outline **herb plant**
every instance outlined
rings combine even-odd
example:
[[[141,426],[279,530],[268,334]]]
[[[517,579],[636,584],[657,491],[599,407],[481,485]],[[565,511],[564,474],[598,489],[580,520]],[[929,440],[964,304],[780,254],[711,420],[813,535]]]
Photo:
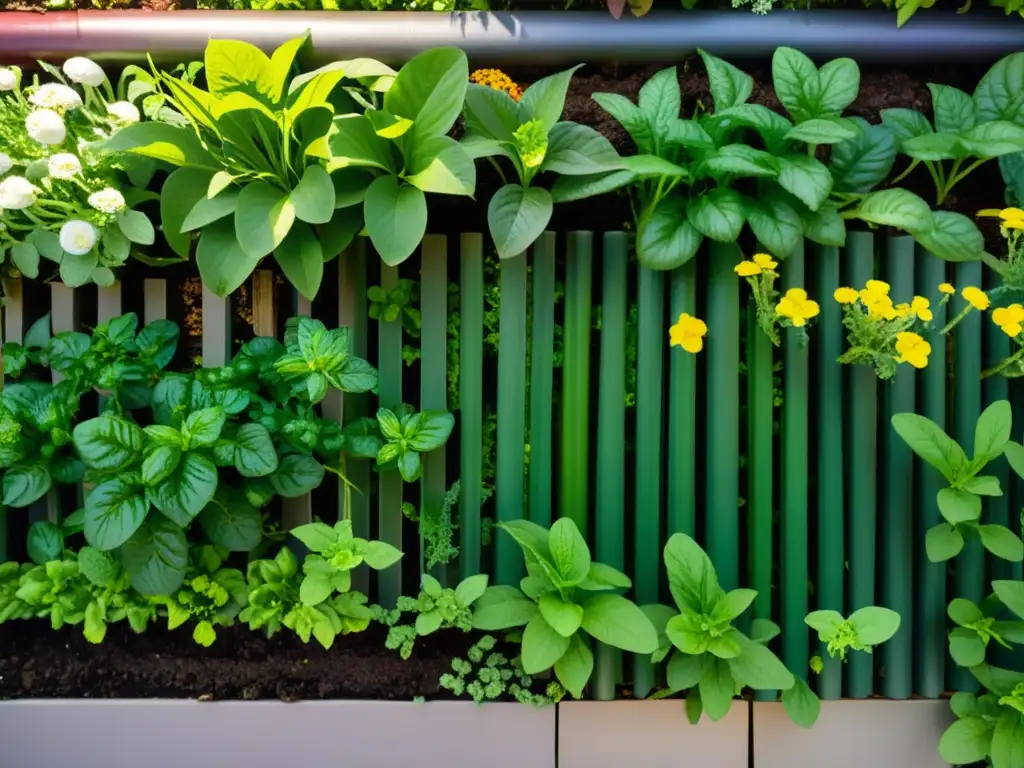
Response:
[[[820,610],[812,612],[805,617],[805,623],[817,632],[820,641],[826,644],[828,655],[845,661],[848,650],[870,652],[873,647],[889,640],[898,631],[900,624],[900,617],[898,613],[886,608],[871,606],[856,610],[847,620],[839,612],[830,610]]]
[[[380,541],[369,541],[353,536],[351,520],[341,520],[332,527],[319,522],[302,525],[292,530],[292,534],[308,547],[311,553],[303,563],[304,576],[300,588],[300,599],[304,605],[315,606],[327,599],[333,592],[348,593],[351,587],[351,571],[363,563],[375,570],[382,570],[396,563],[402,556],[402,552],[391,545]]]
[[[505,585],[489,587],[475,603],[473,621],[474,629],[493,631],[525,626],[522,635],[522,665],[527,674],[536,675],[553,667],[558,681],[576,698],[580,698],[593,670],[591,638],[616,648],[642,654],[654,653],[658,646],[657,633],[647,616],[631,601],[613,592],[631,587],[629,578],[610,566],[592,561],[588,547],[572,519],[562,518],[554,523],[549,530],[526,520],[499,523],[496,527],[513,537],[523,550],[528,574],[521,582],[520,589]]]
[[[446,411],[431,411],[416,412],[404,405],[397,413],[386,408],[378,409],[377,418],[384,441],[377,454],[377,465],[384,467],[396,467],[404,480],[411,483],[419,478],[422,470],[421,454],[440,448],[446,443],[454,427],[454,417]]]
[[[422,574],[422,588],[417,598],[399,597],[397,607],[399,612],[417,614],[414,625],[392,624],[385,644],[389,649],[399,650],[402,659],[408,659],[411,655],[416,637],[429,635],[440,629],[459,629],[468,633],[472,628],[471,606],[487,589],[488,576],[484,574],[467,577],[455,589],[444,588],[438,580],[429,574]]]

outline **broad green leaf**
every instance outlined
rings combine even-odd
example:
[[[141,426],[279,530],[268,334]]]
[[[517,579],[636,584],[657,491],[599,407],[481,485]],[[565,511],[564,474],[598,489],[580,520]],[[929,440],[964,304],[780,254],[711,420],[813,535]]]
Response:
[[[213,172],[221,170],[221,163],[206,150],[191,127],[180,127],[163,122],[145,121],[122,128],[110,138],[100,144],[100,149],[109,152],[128,152],[166,162],[175,165],[207,170]]]
[[[181,233],[190,232],[207,226],[222,219],[235,212],[240,191],[236,188],[229,188],[213,198],[205,196],[198,199],[181,224]]]
[[[849,58],[837,58],[826,63],[819,69],[818,74],[819,93],[817,106],[820,112],[839,114],[855,100],[858,94],[860,85],[860,73],[859,68],[855,61]]]
[[[823,245],[842,247],[846,241],[846,227],[845,222],[835,207],[827,206],[817,211],[804,216],[804,225],[806,237],[814,242]]]
[[[926,533],[925,543],[928,560],[934,563],[946,561],[960,553],[965,543],[962,534],[948,523],[942,523],[929,529]]]
[[[905,139],[902,143],[901,150],[910,157],[916,160],[927,162],[964,158],[969,154],[961,143],[959,134],[951,133],[930,133]]]
[[[807,625],[819,633],[819,636],[833,632],[836,626],[843,623],[845,620],[842,614],[837,611],[831,610],[818,610],[810,612],[806,615],[804,620]]]
[[[977,421],[975,433],[973,464],[979,468],[1003,453],[1004,448],[1010,439],[1012,424],[1012,410],[1008,400],[999,400],[989,405],[982,413]]]
[[[186,453],[172,474],[158,486],[147,489],[146,496],[153,505],[171,520],[184,528],[209,504],[217,488],[218,480],[217,468],[208,458],[195,453]]]
[[[400,450],[397,460],[397,467],[403,480],[408,483],[412,483],[419,479],[421,475],[422,466],[421,457],[419,453],[413,450]]]
[[[335,590],[330,576],[319,573],[307,573],[300,584],[300,600],[304,606],[314,606],[326,601]]]
[[[251,257],[243,250],[236,237],[234,218],[219,221],[204,228],[200,236],[196,254],[196,261],[204,285],[217,295],[223,297],[232,293],[240,287],[256,268],[260,259]]]
[[[994,729],[987,721],[979,717],[968,717],[953,723],[944,733],[939,744],[939,753],[946,762],[957,765],[970,764],[981,761],[988,755]]]
[[[935,423],[923,416],[910,413],[895,414],[890,421],[896,432],[918,456],[940,471],[949,482],[953,482],[969,462],[961,447]]]
[[[573,636],[581,626],[584,614],[583,608],[571,602],[566,602],[556,593],[547,592],[539,597],[538,604],[540,613],[550,627],[564,637],[569,638]]]
[[[863,199],[853,212],[857,218],[870,223],[902,229],[912,233],[930,231],[934,225],[931,211],[926,202],[914,194],[900,187],[873,192]]]
[[[43,564],[47,562],[60,559],[63,548],[63,536],[60,528],[51,521],[37,521],[30,526],[27,538],[27,549],[30,559],[37,564]]]
[[[969,668],[984,663],[986,647],[984,643],[973,630],[958,627],[951,631],[949,637],[949,653],[955,663],[962,667]]]
[[[1024,446],[1014,441],[1008,441],[1004,447],[1004,454],[1010,466],[1018,476],[1024,478]]]
[[[756,690],[786,690],[794,684],[793,676],[777,656],[765,646],[743,638],[741,645],[741,652],[739,656],[727,660],[733,676],[742,684]]]
[[[10,257],[15,267],[26,277],[33,279],[37,278],[39,273],[39,267],[40,255],[36,247],[29,243],[17,243],[10,249]]]
[[[255,97],[270,99],[272,95],[269,90],[261,91],[261,82],[266,80],[266,71],[270,68],[271,60],[257,47],[249,43],[237,40],[211,39],[207,45],[204,58],[204,70],[211,93],[221,96],[239,92]]]
[[[992,768],[1015,768],[1024,764],[1024,722],[1019,714],[1013,711],[1003,713],[996,724],[990,749],[990,756],[992,763]]]
[[[236,235],[240,247],[250,258],[258,259],[268,255],[282,243],[295,221],[295,208],[289,197],[288,192],[262,181],[257,181],[249,184],[243,188],[239,196],[234,218]]]
[[[849,616],[849,620],[856,630],[858,638],[863,644],[873,646],[886,642],[895,635],[900,626],[900,614],[888,608],[873,606],[869,606],[857,610]]]
[[[387,139],[396,139],[406,134],[413,125],[412,121],[406,118],[397,117],[393,115],[385,110],[368,110],[365,115],[373,125],[377,135]]]
[[[751,604],[757,595],[757,591],[749,589],[736,589],[728,592],[721,598],[715,606],[713,613],[714,618],[719,621],[731,621],[739,617]]]
[[[427,221],[427,207],[425,195],[422,191],[411,185],[400,183],[396,177],[386,175],[376,179],[367,190],[364,205],[366,229],[375,248],[383,261],[390,266],[395,266],[403,262],[413,253],[425,234]]]
[[[488,578],[487,574],[479,574],[468,577],[458,584],[455,590],[456,598],[460,605],[468,607],[474,603],[485,592],[488,582]]]
[[[184,577],[188,559],[188,545],[182,530],[160,514],[151,516],[125,544],[122,551],[124,567],[131,577],[132,586],[143,595],[171,595],[180,585]]]
[[[141,491],[123,478],[115,477],[104,481],[96,486],[85,499],[84,534],[87,542],[98,549],[106,551],[115,549],[130,539],[142,525],[146,518],[149,505]]]
[[[954,622],[962,626],[982,620],[984,616],[980,609],[972,602],[964,598],[956,598],[951,601],[947,607],[947,613]]]
[[[735,689],[735,685],[728,662],[717,658],[709,658],[704,665],[698,685],[704,711],[712,721],[717,721],[721,719],[727,714],[731,707]]]
[[[589,597],[583,604],[584,613],[582,627],[586,632],[599,641],[616,648],[636,653],[650,654],[655,652],[659,646],[657,633],[649,620],[635,604],[619,595],[602,594]]]
[[[949,488],[942,488],[937,495],[937,501],[940,512],[945,520],[952,525],[964,522],[975,521],[980,518],[982,510],[981,497],[961,489]]]
[[[934,117],[935,130],[939,132],[959,133],[967,131],[974,127],[976,123],[975,109],[971,96],[957,88],[949,86],[929,83],[928,87],[931,93]]]
[[[582,65],[577,66],[540,79],[527,88],[519,102],[518,121],[520,125],[532,119],[539,119],[546,130],[550,131],[559,120],[563,112],[565,99],[572,76]]]
[[[302,35],[282,43],[272,54],[268,63],[260,72],[260,81],[261,91],[266,93],[275,104],[287,96],[287,91],[286,87],[296,56],[309,40],[310,34],[307,29]]]
[[[186,419],[181,432],[185,437],[185,449],[212,446],[217,441],[226,422],[226,413],[223,408],[216,406],[192,412]]]
[[[984,237],[974,222],[965,215],[950,211],[934,211],[932,215],[934,228],[927,232],[915,233],[915,237],[920,244],[933,255],[944,260],[955,262],[975,261],[980,259],[984,250]]]
[[[521,659],[524,671],[531,675],[540,673],[552,667],[567,651],[570,645],[570,640],[557,632],[547,623],[542,614],[538,613],[529,621],[523,633]]]
[[[691,538],[685,534],[677,533],[670,537],[664,548],[664,560],[668,576],[670,589],[674,599],[680,609],[698,615],[710,610],[722,594],[713,565],[704,550]]]
[[[525,625],[539,613],[536,603],[526,597],[516,588],[509,586],[491,586],[473,604],[473,629],[488,631],[496,631]]]
[[[90,468],[109,471],[116,470],[123,470],[139,458],[143,447],[143,432],[136,424],[119,417],[111,415],[105,415],[79,423],[73,431],[73,442],[80,459]]]
[[[747,221],[756,238],[768,251],[783,260],[794,252],[801,243],[804,233],[804,224],[797,212],[786,203],[774,198],[769,197],[756,200],[748,198],[744,200],[745,213]]]
[[[461,50],[451,47],[442,47],[427,50],[417,55],[403,66],[391,86],[384,95],[384,109],[397,117],[413,120],[414,143],[433,136],[441,136],[448,132],[461,112],[469,79],[468,59]]]
[[[792,127],[792,123],[786,118],[762,105],[756,104],[740,104],[724,110],[716,110],[714,114],[704,118],[705,124],[721,126],[720,130],[729,131],[740,128],[751,128],[759,134],[765,143],[765,148],[773,154],[778,155],[785,149],[785,136]],[[701,140],[694,143],[686,142],[697,148],[709,148],[713,145],[709,136],[706,145]],[[696,124],[691,121],[677,121],[677,127]]]
[[[1024,152],[1019,152],[1011,155],[1004,155],[999,158],[999,166],[1004,180],[1008,189],[1012,194],[1015,201],[1019,203],[1024,201]],[[47,254],[40,248],[44,256]]]
[[[86,284],[92,279],[92,275],[98,264],[98,251],[94,249],[82,256],[65,253],[62,258],[59,270],[60,279],[67,287],[74,288],[80,287]]]
[[[324,224],[330,221],[334,213],[335,205],[335,197],[334,186],[326,170],[317,163],[306,167],[299,182],[290,194],[290,201],[294,209],[295,218],[310,224]]]
[[[705,663],[704,657],[685,654],[678,651],[674,651],[666,668],[666,679],[669,686],[675,690],[686,690],[698,684],[703,674]],[[709,659],[707,663],[714,663]]]
[[[770,620],[761,618],[755,618],[751,623],[750,634],[750,638],[754,643],[765,644],[780,634],[781,630],[777,624]]]
[[[487,86],[471,83],[467,87],[465,99],[465,120],[467,132],[475,132],[496,140],[511,142],[515,139],[513,135],[518,126],[517,111],[518,104],[506,93]]]
[[[371,568],[378,570],[382,570],[389,567],[399,561],[404,553],[392,545],[381,541],[371,541],[366,544],[363,553],[364,562]]]
[[[955,692],[950,699],[950,707],[953,713],[960,719],[974,716],[978,711],[977,699],[974,694],[963,692]]]
[[[884,125],[870,125],[863,121],[857,121],[858,129],[857,135],[834,145],[831,152],[831,173],[833,177],[833,187],[837,192],[858,193],[866,193],[888,178],[893,166],[897,152],[897,140],[892,131]]]
[[[586,175],[616,170],[622,167],[621,159],[609,140],[592,128],[570,122],[559,122],[551,128],[548,140],[548,145],[541,170],[567,175]]]
[[[593,655],[584,636],[580,634],[574,634],[571,639],[569,647],[566,651],[554,664],[555,675],[559,681],[572,696],[577,699],[582,697],[584,688],[589,680],[594,668],[594,662]]]
[[[7,507],[19,508],[27,506],[45,496],[52,484],[51,474],[45,466],[37,465],[13,466],[5,471],[2,484],[3,494],[3,505]]]
[[[291,530],[291,534],[304,544],[311,552],[320,553],[325,551],[336,543],[339,537],[335,529],[325,523],[315,522],[297,526]]]
[[[274,250],[274,257],[288,281],[307,299],[312,300],[318,292],[322,282],[323,274],[324,254],[321,245],[310,226],[302,222],[295,222],[282,243]]]
[[[983,546],[993,554],[1005,560],[1013,562],[1021,562],[1024,558],[1024,544],[1018,536],[1009,529],[1001,525],[978,525],[976,529]]]
[[[327,170],[333,174],[337,169],[352,167],[366,167],[375,168],[392,173],[397,172],[400,166],[396,163],[394,145],[389,141],[377,135],[371,122],[362,114],[350,114],[337,117],[334,122],[334,130],[329,139],[330,157]]]
[[[340,254],[351,245],[358,233],[364,229],[363,207],[359,205],[337,210],[329,223],[325,225],[317,225],[315,229],[322,251],[327,261]]]
[[[334,188],[336,209],[345,208],[359,205],[364,201],[366,190],[374,179],[373,175],[363,169],[356,167],[352,168],[343,168],[329,174]]]
[[[640,221],[636,241],[637,258],[641,265],[656,270],[669,270],[674,269],[690,261],[696,255],[704,236],[689,221],[681,198],[672,196],[661,201],[651,214]]]
[[[425,192],[459,195],[472,195],[475,189],[476,179],[476,169],[472,158],[460,144],[448,136],[436,136],[420,142],[414,149],[408,170],[404,176],[406,182]]]
[[[108,586],[117,579],[120,572],[120,566],[110,554],[89,546],[85,546],[80,549],[78,556],[79,570],[94,586],[104,587]]]
[[[141,475],[142,483],[147,487],[154,487],[165,480],[177,467],[182,455],[181,447],[161,445],[148,452],[141,469]]]
[[[777,180],[782,188],[796,197],[813,211],[817,211],[824,203],[832,190],[832,176],[827,167],[813,157],[796,154],[788,154],[777,158],[780,170]]]
[[[572,519],[562,517],[551,526],[548,536],[548,544],[552,562],[566,585],[575,586],[583,581],[587,576],[591,566],[591,556],[586,542]]]
[[[891,131],[901,146],[904,141],[918,136],[922,136],[933,132],[932,126],[928,119],[921,112],[902,108],[882,109],[880,115],[883,125]]]
[[[677,70],[674,66],[659,71],[649,78],[640,89],[638,101],[639,107],[656,135],[664,135],[670,123],[679,117],[681,106],[681,95]],[[629,126],[624,125],[629,131]]]
[[[612,567],[601,563],[591,562],[590,568],[586,578],[578,586],[582,589],[593,591],[616,589],[627,589],[631,587],[632,583],[628,576]]]
[[[684,613],[675,616],[666,623],[665,630],[666,636],[677,649],[684,653],[692,655],[701,655],[707,651],[712,636],[700,627],[702,623],[696,614],[688,614]]]
[[[687,695],[684,706],[688,722],[692,725],[697,725],[703,712],[703,706],[699,689],[697,686],[690,689]]]
[[[799,123],[786,133],[785,139],[789,141],[800,141],[810,144],[835,144],[856,138],[857,134],[857,126],[851,121],[841,118],[815,118]]]
[[[1024,582],[1005,580],[996,580],[992,582],[992,587],[999,600],[1008,608],[1019,617],[1024,618]]]
[[[234,466],[243,477],[261,477],[273,473],[278,467],[278,456],[269,433],[264,425],[253,423],[246,423],[239,428],[234,440]]]
[[[997,120],[1005,120],[1024,125],[1024,57],[1024,53],[1013,53],[999,60],[980,80],[973,95],[978,121],[982,123]]]
[[[691,201],[687,207],[687,216],[690,223],[701,233],[711,239],[720,242],[734,242],[738,237],[743,226],[745,218],[745,207],[741,196],[734,190],[723,187],[717,187]]]
[[[779,172],[779,166],[775,157],[768,153],[742,144],[729,144],[710,153],[694,173],[698,176],[708,173],[717,178],[742,177],[776,177]]]
[[[746,102],[752,93],[753,85],[753,79],[731,64],[704,51],[698,50],[700,55],[707,69],[715,111],[720,112],[726,109]]]
[[[795,684],[783,692],[781,700],[786,713],[795,724],[802,728],[811,728],[816,722],[820,713],[821,701],[802,678],[795,678]]]
[[[720,636],[712,637],[708,640],[707,647],[708,652],[721,659],[727,659],[736,657],[741,651],[740,645],[736,641],[737,630],[731,630],[728,634]]]
[[[421,412],[413,430],[402,435],[408,442],[408,447],[415,451],[422,452],[427,452],[438,449],[446,443],[454,427],[455,420],[453,415],[446,411],[431,410]]]
[[[222,492],[220,487],[215,497],[199,515],[198,522],[204,534],[214,545],[240,552],[250,551],[259,545],[263,535],[260,512],[245,500],[242,494]]]
[[[536,187],[525,188],[515,184],[506,184],[492,197],[488,206],[488,223],[489,229],[500,259],[510,258],[522,254],[541,234],[549,222],[553,211],[553,202],[550,194],[547,190]]]
[[[780,47],[774,53],[772,61],[772,72],[774,89],[780,101],[796,121],[805,121],[818,115],[821,90],[817,68],[805,54],[792,48]]]
[[[290,454],[280,458],[278,469],[267,477],[275,493],[285,498],[295,498],[301,496],[318,487],[323,480],[325,472],[322,466],[314,457],[296,454]]]

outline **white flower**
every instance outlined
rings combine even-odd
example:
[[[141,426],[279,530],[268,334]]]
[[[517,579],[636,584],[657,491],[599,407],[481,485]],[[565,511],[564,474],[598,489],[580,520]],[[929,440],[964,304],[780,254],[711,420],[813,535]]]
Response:
[[[7,173],[13,166],[13,162],[7,154],[0,152],[0,176]]]
[[[69,180],[73,178],[82,171],[82,166],[80,160],[76,155],[69,153],[59,153],[50,157],[48,163],[48,175],[53,178],[64,180]]]
[[[74,57],[64,62],[63,71],[68,78],[77,83],[95,87],[102,85],[106,77],[101,67],[93,61],[84,57]]]
[[[17,74],[14,70],[7,68],[0,68],[0,92],[6,92],[15,90],[18,85],[18,78]]]
[[[119,123],[126,125],[134,124],[140,121],[141,117],[139,110],[132,103],[125,101],[119,101],[107,105],[107,110],[110,116]]]
[[[25,178],[18,176],[10,176],[0,182],[0,208],[15,210],[20,210],[30,207],[35,203],[38,189]]]
[[[126,206],[125,200],[121,193],[115,189],[107,187],[89,196],[88,201],[93,208],[104,213],[113,214],[123,210]]]
[[[63,225],[59,233],[59,239],[62,249],[71,255],[80,256],[89,253],[96,243],[98,235],[95,229],[90,223],[80,220],[70,220]]]
[[[50,109],[36,109],[26,117],[26,130],[33,139],[40,143],[48,145],[58,145],[64,143],[67,135],[66,127],[60,114]]]
[[[49,83],[41,86],[29,96],[29,101],[34,105],[40,107],[67,111],[76,109],[82,106],[82,99],[75,90],[65,85],[57,83]]]

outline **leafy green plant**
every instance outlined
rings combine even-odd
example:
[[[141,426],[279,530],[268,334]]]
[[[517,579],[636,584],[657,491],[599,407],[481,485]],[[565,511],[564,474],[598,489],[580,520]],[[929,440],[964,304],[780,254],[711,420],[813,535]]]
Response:
[[[15,597],[29,607],[35,618],[49,617],[53,630],[61,629],[65,624],[74,625],[82,623],[85,619],[85,610],[89,600],[89,593],[81,582],[78,563],[73,559],[52,561],[31,568],[22,574]]]
[[[928,559],[933,562],[940,562],[956,556],[963,548],[968,537],[978,537],[985,548],[998,557],[1017,562],[1024,560],[1024,545],[1016,534],[1001,524],[981,524],[982,496],[1002,496],[998,477],[978,474],[990,463],[1005,453],[1012,468],[1019,473],[1024,471],[1024,447],[1010,441],[1012,413],[1009,401],[998,401],[985,408],[976,425],[973,458],[969,460],[963,449],[936,424],[923,416],[907,413],[894,415],[891,421],[896,432],[920,458],[942,473],[949,485],[938,492],[937,499],[939,510],[945,521],[927,531],[925,541]]]
[[[419,478],[422,470],[421,454],[440,448],[446,443],[454,427],[454,416],[448,412],[431,410],[416,413],[408,406],[403,405],[397,412],[384,407],[378,410],[377,419],[384,441],[377,454],[377,464],[382,467],[396,467],[404,480],[411,483]]]
[[[560,121],[569,84],[578,66],[539,80],[528,88],[517,103],[508,93],[482,85],[470,84],[465,94],[465,116],[466,134],[460,144],[475,158],[489,158],[506,182],[491,199],[488,205],[488,227],[500,259],[510,258],[524,252],[540,235],[550,221],[555,201],[547,190],[533,184],[537,174],[544,172],[576,176],[604,173],[621,168],[623,162],[607,139],[591,128],[567,121]],[[505,157],[513,166],[519,183],[509,182],[494,157]],[[581,192],[574,200],[592,196]]]
[[[30,564],[21,564],[14,562],[0,563],[0,623],[12,620],[34,618],[35,614],[33,607],[29,605],[17,595],[23,575],[34,567]]]
[[[548,696],[533,693],[530,689],[533,683],[533,678],[524,671],[519,656],[511,659],[496,649],[497,639],[491,635],[484,635],[467,651],[466,658],[454,658],[451,665],[452,672],[441,675],[440,686],[450,691],[456,696],[468,695],[478,704],[499,699],[506,694],[511,696],[518,702],[535,706],[542,706],[552,703]]]
[[[461,492],[461,482],[457,479],[448,490],[440,507],[436,509],[425,508],[419,512],[409,501],[402,504],[403,515],[409,520],[417,524],[423,545],[424,563],[428,569],[451,562],[459,554],[459,549],[454,540],[456,530],[459,526],[454,520],[454,514]],[[486,501],[487,494],[483,493],[481,501]]]
[[[304,392],[312,404],[320,403],[330,387],[346,392],[355,393],[367,392],[376,388],[378,379],[377,371],[366,361],[350,353],[349,336],[344,329],[327,330],[322,322],[308,318],[301,318],[296,328],[295,337],[288,345],[285,353],[274,362],[274,370],[287,382],[291,383],[293,396]]]
[[[156,620],[156,606],[153,601],[142,597],[132,589],[130,577],[121,565],[110,554],[85,545],[77,554],[79,571],[87,582],[89,599],[85,607],[83,634],[90,643],[101,643],[105,637],[108,624],[127,620],[133,632],[142,633],[151,621]]]
[[[809,613],[805,618],[805,623],[817,632],[820,641],[826,644],[828,655],[845,661],[848,650],[870,652],[873,647],[889,640],[898,631],[900,624],[900,615],[896,612],[886,608],[871,606],[856,610],[847,620],[839,612],[831,610],[820,610]]]
[[[174,629],[190,621],[195,622],[192,635],[196,643],[208,647],[216,640],[215,626],[230,626],[247,602],[248,594],[245,579],[239,570],[222,567],[224,552],[212,546],[201,546],[190,551],[190,566],[181,587],[173,595],[152,597],[153,601],[166,609],[168,629]]]
[[[468,633],[472,628],[471,606],[487,589],[488,576],[484,574],[467,577],[455,589],[444,588],[438,580],[429,574],[422,574],[422,588],[417,598],[402,596],[398,598],[397,608],[400,613],[416,614],[415,625],[391,624],[385,646],[391,650],[399,650],[402,658],[407,659],[411,656],[416,638],[434,633],[440,629],[459,629]]]
[[[382,541],[370,541],[353,536],[351,520],[341,520],[332,527],[318,522],[306,524],[293,529],[291,533],[310,549],[312,554],[308,555],[303,564],[304,577],[300,587],[300,599],[304,605],[315,606],[323,602],[334,592],[347,593],[351,587],[351,571],[363,563],[375,570],[382,570],[391,566],[401,558],[403,553],[393,546]]]
[[[371,319],[386,322],[401,320],[404,332],[418,338],[421,327],[420,311],[411,305],[418,300],[420,286],[419,282],[402,278],[389,292],[380,286],[371,286],[367,291],[367,298],[369,303],[368,314]]]
[[[522,636],[522,665],[528,675],[538,674],[553,667],[558,680],[576,699],[581,696],[593,670],[592,638],[613,647],[636,653],[652,653],[658,648],[658,638],[652,623],[635,604],[613,591],[628,589],[631,585],[629,578],[611,566],[593,562],[585,540],[572,520],[563,517],[552,525],[550,531],[532,522],[521,520],[499,523],[496,527],[513,537],[523,550],[528,575],[520,584],[521,589],[505,585],[489,587],[474,605],[473,628],[489,631],[525,626]]]

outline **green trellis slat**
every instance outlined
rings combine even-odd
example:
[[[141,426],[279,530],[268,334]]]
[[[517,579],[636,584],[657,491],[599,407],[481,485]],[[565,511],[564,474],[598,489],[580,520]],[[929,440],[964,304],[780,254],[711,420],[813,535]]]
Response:
[[[669,351],[670,359],[668,406],[669,412],[667,470],[667,487],[668,535],[679,532],[694,536],[696,520],[696,487],[697,483],[696,430],[697,419],[696,402],[696,375],[698,358],[676,347]],[[674,270],[670,277],[670,323],[675,324],[683,312],[697,317],[697,259],[692,259],[687,264]]]
[[[596,560],[621,570],[625,567],[625,400],[625,381],[626,329],[628,274],[628,240],[625,233],[609,233],[604,236],[602,302],[600,342],[600,370],[597,384],[598,390],[597,469],[595,480]],[[597,642],[593,694],[596,700],[611,700],[615,697],[616,672],[621,654],[608,646]]]
[[[421,315],[421,410],[447,410],[447,239],[438,235],[427,235],[422,246]],[[421,487],[421,527],[423,516],[439,516],[446,494],[446,455],[443,447],[423,455]],[[446,586],[447,582],[445,565],[438,564],[430,572]],[[426,572],[425,542],[421,530],[420,543],[420,572]]]
[[[484,287],[483,268],[483,242],[481,234],[462,234],[460,245],[460,328],[459,375],[460,483],[459,515],[460,537],[460,577],[465,578],[481,571],[482,452],[483,436],[482,416],[483,326]]]
[[[552,432],[553,370],[554,339],[556,240],[553,232],[544,232],[533,247],[532,276],[532,316],[530,382],[530,427],[529,520],[548,528],[552,521],[552,465],[553,461]]]
[[[1024,508],[1024,478],[1019,477],[1015,472],[1011,472],[1009,484],[1007,491],[1011,498],[1011,513],[1010,526],[1013,531],[1020,532],[1024,524],[1024,512],[1020,511]],[[1008,382],[1010,400],[1013,407],[1015,435],[1021,435],[1021,426],[1024,422],[1024,381],[1020,378],[1013,378]],[[1010,563],[1011,580],[1024,580],[1024,563]]]
[[[378,325],[378,366],[379,374],[378,397],[380,406],[394,410],[400,407],[403,401],[402,381],[404,364],[402,354],[403,341],[401,319],[390,321],[380,321]],[[396,469],[379,472],[378,501],[378,539],[403,550],[403,479]],[[401,561],[377,574],[380,604],[389,609],[395,605],[402,589],[402,566]],[[381,287],[386,293],[397,287],[399,277],[397,267],[381,264]]]
[[[167,319],[167,289],[166,280],[146,278],[143,282],[143,323],[148,324],[160,319]]]
[[[883,645],[879,659],[885,670],[883,692],[888,698],[899,699],[909,698],[912,692],[913,652],[913,504],[912,483],[908,482],[912,475],[912,452],[891,426],[891,418],[894,414],[915,411],[915,375],[912,366],[899,365],[894,379],[883,388],[884,410],[879,426],[883,436],[884,456],[882,483],[881,525],[882,529],[881,604],[898,612],[902,618],[900,627],[895,636]],[[911,236],[891,237],[887,242],[885,258],[885,274],[895,301],[907,303],[914,294],[914,266],[915,242]]]
[[[527,269],[526,254],[501,261],[497,412],[496,518],[498,522],[523,519],[523,510],[525,453],[526,361]],[[496,537],[496,582],[500,584],[517,584],[524,570],[521,549],[510,536],[500,532]]]
[[[662,375],[667,333],[664,306],[664,273],[640,266],[637,301],[638,309],[637,393],[635,450],[636,472],[634,551],[634,594],[639,605],[657,603],[661,565],[660,546],[662,438]],[[653,669],[648,656],[636,655],[634,659],[634,696],[645,697],[653,684]]]
[[[1015,525],[1011,520],[1009,481],[1010,474],[1008,463],[1000,459],[990,464],[985,473],[996,477],[1003,492],[1001,496],[989,497],[984,500],[984,512],[985,522],[1009,527],[1019,533],[1020,529],[1019,519]],[[983,318],[984,336],[983,342],[984,356],[983,365],[986,370],[996,365],[1011,354],[1010,339],[991,319],[990,315]],[[1009,379],[1001,375],[993,375],[982,381],[984,400],[985,404],[1009,399]],[[986,585],[989,580],[1012,579],[1013,563],[986,552],[987,566]],[[1014,420],[1013,440],[1019,439],[1022,414],[1017,413]],[[991,278],[991,284],[985,286],[987,291],[998,286],[998,277],[990,270],[986,270],[986,276]]]
[[[729,590],[739,587],[739,521],[738,510],[739,488],[739,360],[740,338],[739,283],[733,267],[742,259],[739,247],[734,244],[712,243],[709,249],[707,297],[707,414],[714,414],[714,428],[707,432],[706,550],[716,568],[722,588]]]
[[[850,395],[847,410],[848,466],[856,473],[856,482],[849,483],[848,498],[848,538],[849,588],[847,609],[851,611],[874,604],[876,558],[875,553],[877,469],[878,380],[873,369],[865,364],[848,368],[848,391]],[[870,232],[850,232],[847,237],[847,285],[860,288],[874,276],[874,239]],[[873,658],[872,654],[856,653],[849,658],[847,695],[853,698],[866,698],[873,693]]]
[[[771,339],[759,327],[755,304],[751,298],[747,306],[747,430],[748,480],[747,484],[748,534],[750,585],[758,593],[753,606],[753,617],[768,619],[772,617],[773,500],[774,479],[773,474],[773,345]]]
[[[815,333],[819,346],[815,388],[818,394],[816,420],[817,491],[816,496],[818,564],[816,609],[830,609],[844,613],[845,535],[843,423],[844,402],[842,365],[837,361],[844,347],[841,305],[832,299],[835,290],[842,285],[839,248],[822,246],[817,257],[817,295],[821,308],[821,318]],[[842,697],[842,661],[821,653],[824,666],[818,678],[818,694],[822,699],[834,700]]]
[[[925,532],[942,521],[936,501],[936,493],[947,484],[941,474],[921,461],[915,461],[916,469],[915,504],[916,529],[913,541],[916,593],[914,620],[915,693],[931,698],[938,698],[945,690],[945,672],[947,652],[946,582],[947,563],[930,563],[925,553]],[[947,307],[933,304],[932,333],[928,339],[932,346],[928,367],[921,373],[921,400],[918,411],[945,430],[947,405],[947,341],[936,332],[947,322]],[[937,295],[937,286],[946,281],[946,263],[919,249],[917,263],[918,283],[917,294],[931,297]]]
[[[559,514],[573,520],[584,535],[588,533],[589,501],[589,429],[590,353],[592,258],[592,232],[570,232],[567,239],[563,368],[560,479],[561,490]]]

